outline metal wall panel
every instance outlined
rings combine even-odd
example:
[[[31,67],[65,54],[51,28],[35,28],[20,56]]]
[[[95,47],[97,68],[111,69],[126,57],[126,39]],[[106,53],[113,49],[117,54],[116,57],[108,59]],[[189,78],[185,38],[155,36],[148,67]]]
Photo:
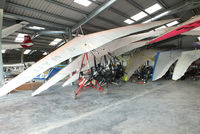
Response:
[[[113,21],[114,20],[118,20],[113,22],[117,22],[115,23],[119,24],[123,26],[124,24],[124,26],[128,24],[124,23],[125,18],[126,19],[128,19],[124,17],[112,12],[113,11],[107,10],[103,11],[102,14],[101,12],[99,16],[101,16],[109,20]]]
[[[119,10],[120,11],[125,13],[131,17],[132,16],[140,12],[140,10],[136,8],[131,5],[125,0],[119,0],[113,4],[112,7],[113,7]]]

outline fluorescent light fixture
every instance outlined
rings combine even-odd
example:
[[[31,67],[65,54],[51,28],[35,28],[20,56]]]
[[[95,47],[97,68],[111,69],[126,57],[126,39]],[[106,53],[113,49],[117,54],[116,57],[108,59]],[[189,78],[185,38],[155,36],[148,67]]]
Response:
[[[134,23],[134,21],[130,19],[126,19],[124,22],[128,24],[130,24]]]
[[[44,52],[43,55],[47,55],[47,52]]]
[[[28,35],[27,34],[19,33],[15,39],[15,43],[16,42],[22,43],[24,40],[24,36]]]
[[[156,30],[163,29],[164,28],[168,28],[164,25],[155,29]]]
[[[200,36],[198,37],[197,37],[200,42]]]
[[[74,2],[87,7],[88,6],[92,3],[91,1],[87,0],[74,0]]]
[[[160,10],[161,8],[162,10],[162,6],[157,3],[152,6],[144,10],[148,13],[151,14],[156,12]]]
[[[29,29],[38,30],[44,30],[45,28],[37,26],[30,26]]]
[[[26,49],[24,52],[24,54],[28,54],[32,51],[30,49]]]
[[[48,45],[53,46],[54,46],[58,44],[58,43],[62,41],[62,39],[57,38],[55,39]]]
[[[7,51],[5,50],[1,50],[2,53],[5,53]]]
[[[167,24],[168,28],[169,27],[179,24],[179,22],[178,21],[174,21],[172,22]]]
[[[131,19],[135,20],[136,21],[137,21],[147,16],[147,14],[143,12],[141,12],[131,17]]]

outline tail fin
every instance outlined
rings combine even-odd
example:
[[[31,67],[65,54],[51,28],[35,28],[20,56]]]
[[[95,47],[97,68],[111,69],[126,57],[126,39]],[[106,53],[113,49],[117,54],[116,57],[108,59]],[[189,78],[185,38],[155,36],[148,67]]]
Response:
[[[22,45],[20,45],[24,48],[28,48],[34,45],[32,41],[30,36],[29,35],[25,35],[24,37],[24,41]]]

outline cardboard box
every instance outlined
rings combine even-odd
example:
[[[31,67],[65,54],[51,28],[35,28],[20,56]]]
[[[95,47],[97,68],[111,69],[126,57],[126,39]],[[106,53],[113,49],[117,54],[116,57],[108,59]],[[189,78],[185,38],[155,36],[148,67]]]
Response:
[[[18,91],[30,90],[34,90],[41,86],[43,83],[41,82],[28,82],[30,83],[26,83],[22,85],[14,90],[15,92]]]

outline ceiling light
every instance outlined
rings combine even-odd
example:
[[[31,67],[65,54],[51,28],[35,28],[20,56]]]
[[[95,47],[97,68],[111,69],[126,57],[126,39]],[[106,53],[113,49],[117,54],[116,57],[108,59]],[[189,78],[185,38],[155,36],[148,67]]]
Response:
[[[27,28],[30,28],[28,29],[39,30],[44,30],[45,28],[37,26],[31,26]]]
[[[163,29],[164,28],[168,28],[164,25],[155,29],[156,30]]]
[[[20,42],[20,43],[24,41],[24,36],[28,35],[27,34],[19,33],[15,39],[15,42]]]
[[[74,0],[74,2],[87,7],[88,6],[92,3],[91,1],[87,0]]]
[[[24,54],[28,54],[32,51],[30,49],[26,49],[24,52]]]
[[[5,50],[1,50],[2,53],[5,53],[7,51]]]
[[[200,42],[200,36],[198,37],[197,37]]]
[[[130,24],[134,23],[134,21],[130,19],[126,19],[124,22],[128,24]]]
[[[178,21],[174,21],[168,24],[166,25],[169,27],[179,24],[179,22]]]
[[[154,13],[159,10],[163,8],[157,3],[152,6],[144,10],[146,11],[146,12],[150,14]]]
[[[58,44],[58,43],[62,41],[62,39],[57,38],[53,40],[49,45],[54,46]]]
[[[44,52],[43,55],[47,55],[47,52]]]
[[[137,21],[147,16],[147,14],[143,12],[141,12],[131,17],[131,19],[135,20],[136,21]]]

